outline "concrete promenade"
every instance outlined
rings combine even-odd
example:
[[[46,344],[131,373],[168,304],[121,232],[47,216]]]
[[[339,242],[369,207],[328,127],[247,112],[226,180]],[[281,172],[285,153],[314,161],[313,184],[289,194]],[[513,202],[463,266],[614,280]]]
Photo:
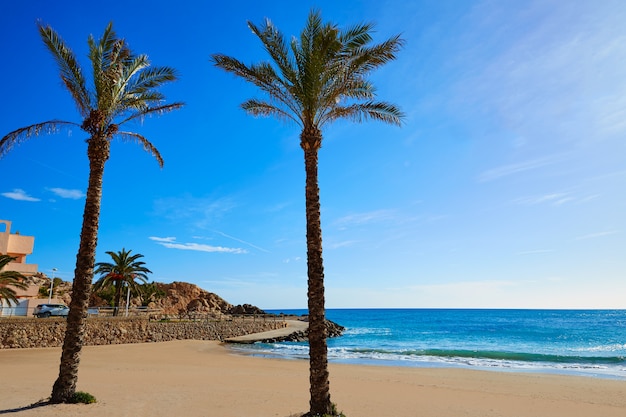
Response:
[[[294,333],[304,331],[308,329],[308,322],[297,320],[285,320],[287,327],[274,330],[240,336],[224,339],[224,342],[231,343],[250,344],[264,340],[288,336]]]

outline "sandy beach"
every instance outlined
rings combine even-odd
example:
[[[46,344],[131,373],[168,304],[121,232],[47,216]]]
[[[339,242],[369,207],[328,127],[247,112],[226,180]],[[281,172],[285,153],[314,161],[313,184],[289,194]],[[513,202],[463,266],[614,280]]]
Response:
[[[155,416],[288,417],[308,410],[308,362],[303,360],[281,360],[252,357],[235,354],[217,342],[187,340],[170,342],[124,345],[90,346],[84,348],[79,376],[78,389],[96,395],[98,403],[90,405],[50,405],[29,409],[25,407],[49,396],[52,384],[57,374],[60,348],[0,350],[0,368],[3,381],[0,399],[0,414],[27,416]],[[559,417],[623,417],[626,413],[626,381],[540,374],[520,374],[449,369],[381,367],[330,364],[332,401],[349,417],[496,417]]]

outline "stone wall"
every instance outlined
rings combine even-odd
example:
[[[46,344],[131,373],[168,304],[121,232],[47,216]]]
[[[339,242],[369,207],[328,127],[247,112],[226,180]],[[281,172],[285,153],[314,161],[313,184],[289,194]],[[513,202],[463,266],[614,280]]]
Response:
[[[154,342],[189,339],[198,340],[217,340],[286,327],[286,323],[279,318],[234,318],[230,320],[222,320],[210,319],[190,321],[150,321],[146,318],[89,318],[86,322],[86,331],[84,345],[97,345]],[[0,319],[0,349],[17,348],[62,347],[66,325],[65,319],[52,318],[46,319],[24,318]]]

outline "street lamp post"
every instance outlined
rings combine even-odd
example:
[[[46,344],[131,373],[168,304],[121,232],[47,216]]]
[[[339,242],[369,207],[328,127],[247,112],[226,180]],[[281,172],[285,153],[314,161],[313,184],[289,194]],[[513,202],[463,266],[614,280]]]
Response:
[[[53,292],[53,288],[54,284],[55,273],[57,270],[57,268],[52,268],[52,275],[50,287],[48,303],[51,303],[52,296]]]

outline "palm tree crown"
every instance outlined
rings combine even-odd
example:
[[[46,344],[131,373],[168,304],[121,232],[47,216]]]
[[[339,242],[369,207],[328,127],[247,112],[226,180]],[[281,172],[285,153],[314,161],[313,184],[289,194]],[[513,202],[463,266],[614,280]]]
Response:
[[[96,264],[95,274],[100,274],[100,278],[94,283],[93,288],[96,291],[113,286],[115,290],[114,303],[114,315],[118,315],[118,309],[123,288],[125,285],[131,290],[136,293],[140,293],[140,286],[137,281],[138,279],[142,283],[147,283],[148,279],[147,274],[152,272],[144,266],[145,262],[137,260],[144,257],[142,254],[137,254],[131,255],[132,250],[127,251],[123,248],[120,252],[114,252],[110,251],[106,252],[112,259],[113,263],[104,262],[100,262]]]
[[[216,66],[234,74],[257,86],[264,94],[264,99],[248,99],[240,105],[249,114],[257,116],[274,116],[281,120],[295,122],[301,129],[300,144],[304,152],[306,179],[305,189],[308,284],[310,383],[310,416],[335,413],[330,399],[327,356],[324,297],[324,278],[318,176],[318,151],[322,144],[322,127],[338,119],[346,119],[358,122],[371,119],[399,125],[403,117],[402,112],[392,104],[375,100],[375,89],[367,77],[373,70],[394,59],[404,41],[397,35],[381,43],[372,45],[372,24],[362,24],[343,30],[331,23],[323,23],[320,13],[312,10],[300,35],[287,42],[278,29],[268,20],[260,27],[248,21],[248,26],[261,41],[272,61],[248,65],[237,59],[221,54],[212,54],[212,61]]]
[[[26,277],[17,271],[3,270],[9,263],[17,258],[6,255],[0,255],[0,307],[2,307],[2,301],[5,300],[17,304],[18,301],[15,292],[12,287],[24,290],[28,289],[28,285],[23,281]]]
[[[165,97],[155,89],[167,82],[175,81],[177,77],[175,70],[169,67],[151,67],[146,55],[133,55],[125,40],[117,37],[111,22],[98,42],[91,35],[88,40],[89,48],[89,56],[93,69],[92,75],[93,87],[89,89],[82,71],[72,51],[51,27],[38,24],[39,32],[45,44],[57,63],[63,84],[72,96],[82,119],[81,123],[58,120],[52,120],[17,129],[0,139],[0,157],[9,151],[12,146],[32,137],[44,133],[54,133],[61,129],[68,129],[73,126],[81,128],[91,135],[87,142],[99,139],[111,140],[115,136],[122,140],[137,142],[156,158],[159,165],[163,166],[163,159],[154,145],[138,133],[118,130],[120,126],[151,114],[160,114],[183,107],[182,103],[163,104]]]
[[[247,65],[232,57],[221,54],[211,55],[215,65],[252,83],[261,89],[267,96],[263,99],[249,99],[241,105],[244,110],[254,116],[272,116],[297,123],[305,131],[320,132],[325,124],[343,118],[358,122],[369,118],[399,125],[404,114],[394,105],[375,100],[375,88],[367,78],[370,72],[395,58],[403,43],[399,35],[379,44],[371,45],[373,24],[361,24],[342,31],[335,24],[323,23],[320,12],[312,11],[309,15],[306,25],[299,38],[293,37],[289,45],[279,30],[268,20],[260,27],[248,22],[250,28],[262,42],[273,61]]]

